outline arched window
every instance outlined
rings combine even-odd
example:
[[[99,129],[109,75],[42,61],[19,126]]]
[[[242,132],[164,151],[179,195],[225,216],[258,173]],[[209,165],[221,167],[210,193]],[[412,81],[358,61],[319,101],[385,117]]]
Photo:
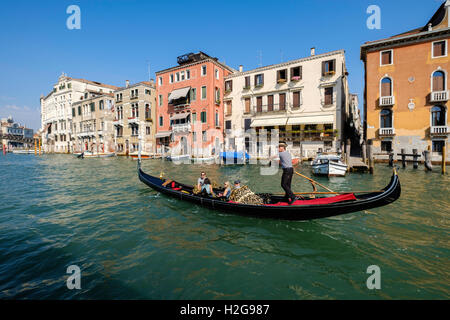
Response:
[[[431,110],[431,125],[434,126],[445,126],[446,124],[446,109],[442,106],[434,106]]]
[[[383,109],[380,113],[380,127],[383,128],[392,128],[392,111],[388,109]]]
[[[392,81],[390,78],[386,77],[381,80],[381,96],[383,97],[392,96]]]
[[[445,75],[443,71],[437,71],[433,73],[432,80],[432,91],[445,91]]]

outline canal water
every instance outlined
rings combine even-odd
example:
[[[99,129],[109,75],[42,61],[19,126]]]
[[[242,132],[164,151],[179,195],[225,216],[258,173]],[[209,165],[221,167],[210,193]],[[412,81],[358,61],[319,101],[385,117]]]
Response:
[[[135,161],[123,158],[81,160],[69,155],[48,155],[42,156],[9,154],[0,158],[0,298],[13,299],[270,299],[450,299],[449,176],[410,168],[398,170],[402,186],[401,198],[388,206],[331,218],[304,222],[263,220],[219,213],[158,194],[138,180]],[[169,177],[188,183],[194,183],[202,169],[217,183],[238,178],[257,192],[282,192],[279,186],[281,171],[273,176],[260,175],[260,166],[179,165],[161,160],[143,161],[144,171],[158,175],[162,171]],[[345,178],[318,178],[320,182],[336,190],[376,190],[388,184],[393,169],[378,164],[374,175],[352,174]],[[66,285],[67,267],[75,264],[81,268],[81,289],[69,290]],[[381,289],[369,290],[366,283],[368,277],[367,268],[377,264],[381,275]],[[296,191],[310,191],[312,186],[294,176],[292,188]],[[299,168],[300,172],[310,175],[310,168],[306,165]]]

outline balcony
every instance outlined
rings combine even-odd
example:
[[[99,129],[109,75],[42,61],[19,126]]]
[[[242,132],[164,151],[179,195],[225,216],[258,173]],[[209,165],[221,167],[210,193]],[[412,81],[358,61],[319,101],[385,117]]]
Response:
[[[395,134],[395,129],[393,128],[380,128],[379,131],[379,136],[394,136]]]
[[[139,119],[136,117],[128,117],[128,124],[137,124],[139,123]]]
[[[449,95],[449,91],[433,91],[432,93],[431,91],[430,102],[444,102],[448,100]]]
[[[130,98],[130,100],[133,100],[138,98],[138,95],[131,95]]]
[[[191,125],[189,121],[188,123],[176,124],[172,124],[171,128],[174,133],[186,132],[190,132],[191,130]]]
[[[431,126],[430,128],[430,132],[431,136],[447,136],[449,132],[449,128],[446,126]]]
[[[260,106],[260,110],[259,111],[257,106],[254,106],[253,108],[254,112],[252,113],[255,115],[261,115],[270,112],[280,112],[278,111],[286,112],[288,105],[286,102],[284,105],[276,104],[270,105],[264,105]]]
[[[114,119],[113,121],[113,125],[116,126],[123,126],[123,120],[121,119]]]
[[[393,96],[382,96],[381,98],[380,96],[379,105],[380,107],[391,106],[393,106],[395,103],[395,97]]]

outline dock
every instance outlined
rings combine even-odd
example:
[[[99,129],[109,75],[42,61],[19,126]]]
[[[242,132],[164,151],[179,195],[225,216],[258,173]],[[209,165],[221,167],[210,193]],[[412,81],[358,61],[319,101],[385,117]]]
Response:
[[[361,158],[357,157],[350,157],[349,156],[347,166],[348,164],[348,171],[351,172],[365,172],[369,171],[369,166],[365,163],[363,162]]]

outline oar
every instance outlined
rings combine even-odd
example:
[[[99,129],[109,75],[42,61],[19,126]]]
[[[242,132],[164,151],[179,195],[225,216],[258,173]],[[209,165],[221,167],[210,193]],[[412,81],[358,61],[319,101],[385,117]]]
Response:
[[[334,191],[328,188],[314,180],[301,174],[296,171],[294,171],[294,173],[306,179],[312,183],[313,185],[314,191],[315,193],[316,189],[314,184],[316,184],[330,192],[335,193]]]

